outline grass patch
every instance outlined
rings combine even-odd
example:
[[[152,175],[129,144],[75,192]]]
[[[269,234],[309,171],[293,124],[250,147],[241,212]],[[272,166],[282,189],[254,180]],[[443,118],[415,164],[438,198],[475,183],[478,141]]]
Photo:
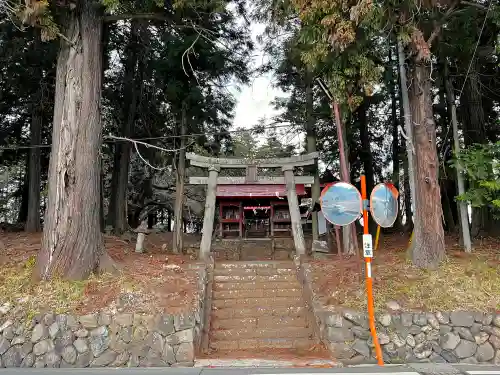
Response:
[[[478,309],[483,311],[500,309],[500,269],[491,265],[486,257],[478,256],[473,256],[466,260],[459,260],[449,256],[437,270],[431,271],[416,269],[407,260],[401,265],[400,274],[393,277],[386,277],[382,282],[375,284],[376,308],[384,308],[387,302],[392,300],[399,301],[405,306],[433,311],[462,309],[473,310]],[[362,301],[356,299],[357,306],[362,305]],[[381,272],[385,271],[380,267]],[[376,267],[374,272],[378,272]]]
[[[446,259],[437,270],[424,270],[411,266],[403,249],[391,249],[375,254],[373,270],[375,306],[377,310],[384,310],[388,301],[397,301],[404,310],[446,311],[460,309],[486,311],[500,311],[500,255],[496,249],[478,249],[470,255],[452,250],[448,251]],[[312,264],[315,290],[325,305],[332,307],[344,307],[366,310],[366,301],[363,262],[352,259],[334,259],[327,261],[317,261]]]
[[[197,300],[197,275],[184,267],[189,261],[189,256],[167,255],[154,249],[148,253],[138,254],[132,251],[135,245],[112,236],[105,236],[106,249],[121,270],[116,274],[92,275],[89,279],[82,281],[71,281],[55,278],[47,281],[35,282],[32,277],[40,244],[40,234],[5,233],[5,248],[0,253],[0,306],[7,302],[16,307],[9,312],[19,318],[31,317],[40,312],[73,313],[80,315],[103,310],[135,312],[148,314],[165,313],[177,313],[193,308]]]
[[[31,256],[22,266],[4,265],[0,268],[0,294],[4,303],[8,302],[14,305],[21,303],[30,311],[36,311],[46,306],[51,308],[57,312],[70,310],[74,308],[76,303],[83,298],[86,282],[65,281],[56,279],[49,282],[34,283],[32,277],[35,261],[35,257]]]
[[[3,303],[7,302],[13,305],[23,305],[23,311],[30,315],[45,311],[51,311],[55,313],[74,312],[81,310],[84,304],[89,301],[93,291],[96,292],[106,288],[111,288],[112,284],[120,285],[125,281],[123,276],[118,277],[108,274],[98,276],[91,276],[88,280],[82,281],[69,281],[56,278],[49,281],[34,282],[32,277],[35,265],[35,257],[31,255],[24,264],[16,266],[12,265],[3,265],[0,269],[0,293]]]

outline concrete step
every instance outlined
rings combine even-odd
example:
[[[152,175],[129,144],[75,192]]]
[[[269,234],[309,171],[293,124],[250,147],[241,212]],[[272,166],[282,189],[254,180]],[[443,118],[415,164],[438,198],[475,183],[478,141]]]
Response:
[[[231,290],[213,291],[213,300],[230,299],[255,298],[280,297],[298,297],[302,296],[302,290],[298,288],[289,288],[285,289],[241,289]]]
[[[250,261],[255,261],[264,259],[265,260],[272,260],[273,258],[272,252],[270,251],[266,253],[262,253],[252,252],[252,255],[248,255],[245,253],[242,254],[242,258],[247,260]]]
[[[317,343],[316,340],[310,339],[244,339],[240,340],[220,340],[212,341],[209,345],[211,349],[221,351],[230,350],[228,351],[255,349],[303,349],[310,348]]]
[[[211,340],[230,340],[253,339],[308,339],[313,337],[313,332],[311,328],[307,327],[282,327],[278,328],[241,328],[214,330],[210,332]]]
[[[293,263],[289,261],[234,261],[230,262],[216,262],[216,269],[227,269],[244,268],[242,269],[271,268],[280,269],[287,268],[285,269],[291,268],[295,268]]]
[[[296,268],[214,268],[214,276],[224,276],[228,275],[239,276],[262,276],[285,275],[296,275]]]
[[[300,288],[300,285],[298,281],[280,281],[272,282],[274,281],[266,282],[258,282],[253,281],[249,282],[236,282],[238,283],[230,282],[217,282],[213,284],[213,290],[217,291],[228,290],[243,290],[266,289],[287,289]]]
[[[302,304],[294,306],[278,306],[270,305],[266,306],[250,307],[236,308],[232,307],[226,308],[219,308],[213,307],[212,316],[215,319],[238,319],[247,318],[270,317],[307,317],[307,308]]]
[[[229,319],[211,319],[211,329],[216,330],[224,329],[223,330],[245,327],[249,329],[252,328],[266,328],[271,329],[275,328],[300,327],[304,328],[309,326],[305,316],[296,317],[290,316],[285,316],[281,317],[275,316],[264,316],[262,317],[253,317],[237,319],[233,318]]]
[[[234,275],[229,274],[225,275],[214,275],[214,281],[217,283],[222,283],[227,282],[232,283],[255,282],[264,282],[262,283],[271,282],[297,282],[297,278],[295,274],[288,274],[266,275],[258,275],[253,274],[241,275]]]
[[[279,297],[249,298],[216,299],[212,300],[212,306],[217,309],[230,307],[233,308],[253,308],[269,306],[275,307],[278,306],[290,307],[291,306],[303,306],[304,302],[301,296],[296,296],[292,297]]]

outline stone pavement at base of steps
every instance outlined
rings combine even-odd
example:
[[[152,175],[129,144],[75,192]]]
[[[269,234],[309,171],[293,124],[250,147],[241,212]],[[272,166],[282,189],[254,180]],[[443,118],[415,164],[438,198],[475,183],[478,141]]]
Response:
[[[261,361],[256,360],[235,360],[231,362],[224,360],[219,363],[222,367],[167,368],[122,368],[118,369],[112,368],[52,369],[48,368],[43,369],[23,368],[0,369],[0,375],[42,375],[65,374],[92,375],[220,375],[319,375],[438,375],[500,375],[500,366],[478,365],[438,364],[427,363],[400,365],[388,365],[381,367],[372,365],[362,366],[327,368],[305,368],[289,367],[278,361]]]

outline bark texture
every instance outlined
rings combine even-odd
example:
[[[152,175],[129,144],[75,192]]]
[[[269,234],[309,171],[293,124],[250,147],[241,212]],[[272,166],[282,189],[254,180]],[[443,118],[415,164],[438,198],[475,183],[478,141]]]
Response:
[[[415,224],[417,218],[413,216],[413,212],[417,209],[416,205],[415,190],[414,155],[414,143],[412,117],[410,106],[408,89],[407,72],[406,58],[402,42],[398,39],[397,43],[400,89],[401,107],[401,116],[404,120],[404,128],[406,133],[405,138],[405,157],[404,161],[405,175],[404,189],[405,197],[405,208],[407,224],[407,228],[414,228]],[[414,242],[411,242],[409,251],[414,246]]]
[[[343,124],[338,103],[333,102],[333,109],[337,131],[337,136],[339,143],[339,150],[341,174],[342,181],[350,182],[349,166],[345,156],[350,154],[346,146],[347,144],[347,139],[344,125]],[[356,226],[354,222],[350,225],[342,227],[343,248],[344,254],[348,254],[350,255],[357,254],[358,250],[356,231]]]
[[[414,233],[414,239],[412,249],[412,261],[416,266],[424,268],[436,268],[445,255],[444,233],[442,223],[442,211],[440,191],[440,186],[438,178],[439,163],[436,146],[436,131],[433,113],[430,74],[430,67],[423,61],[414,60],[410,72],[410,78],[409,97],[413,135],[414,154],[413,167],[415,186],[416,214],[418,218],[415,222]]]
[[[360,133],[360,139],[361,149],[359,157],[362,163],[364,172],[366,179],[366,184],[368,196],[371,194],[374,186],[374,177],[373,156],[371,151],[370,136],[368,125],[368,118],[367,113],[370,103],[370,98],[366,97],[356,111],[355,116]],[[369,233],[375,234],[377,225],[370,214],[368,219],[369,227]]]
[[[104,256],[104,250],[99,220],[100,202],[100,148],[102,140],[100,110],[102,71],[102,51],[101,46],[102,22],[100,10],[92,0],[81,0],[73,11],[67,11],[64,18],[64,33],[73,44],[62,40],[57,63],[56,90],[51,155],[49,170],[49,182],[48,200],[42,244],[37,261],[37,271],[40,278],[62,277],[69,279],[84,279],[99,267],[99,262],[109,260]]]
[[[309,153],[317,151],[317,140],[315,128],[315,123],[313,114],[314,108],[314,102],[312,82],[309,79],[306,85],[306,120],[307,152]],[[314,177],[314,182],[311,189],[311,197],[314,202],[319,202],[320,192],[320,183],[317,159],[313,165],[309,170]],[[313,240],[319,240],[319,235],[318,212],[311,212],[312,224],[312,236]]]
[[[18,223],[26,223],[28,211],[29,189],[28,190],[29,178],[29,157],[30,155],[28,151],[26,154],[26,159],[24,171],[20,168],[18,177],[19,183],[17,195],[19,200],[19,208],[17,220]]]
[[[185,187],[186,161],[186,140],[185,136],[187,132],[187,116],[185,107],[183,104],[182,115],[180,126],[180,149],[177,162],[176,172],[176,195],[174,211],[174,236],[173,234],[174,246],[173,251],[176,253],[182,253],[183,249],[183,234],[184,230],[183,219],[183,210],[185,199],[184,193]]]
[[[129,138],[132,134],[137,112],[138,103],[142,82],[139,65],[141,49],[140,36],[140,25],[138,20],[131,20],[131,27],[130,36],[126,51],[124,86],[124,101],[122,121],[121,136]],[[111,206],[112,212],[112,223],[115,233],[120,234],[124,232],[128,229],[127,215],[127,209],[128,201],[127,197],[129,176],[129,170],[131,151],[131,143],[127,142],[120,142],[115,145],[114,163],[112,181]]]
[[[37,232],[41,230],[40,221],[40,200],[41,178],[41,149],[38,147],[32,147],[29,152],[28,181],[28,204],[25,230],[29,232]],[[32,117],[30,127],[30,146],[40,145],[42,138],[42,122],[43,117],[41,104],[42,96],[42,89],[40,84],[32,98]],[[41,43],[40,33],[39,30],[35,30],[34,43],[34,49],[37,50]],[[34,71],[35,77],[42,79],[41,69],[37,65]]]
[[[464,133],[465,147],[470,146],[476,143],[484,143],[486,138],[486,134],[484,126],[485,122],[485,117],[482,100],[480,86],[480,78],[477,69],[477,61],[471,69],[466,82],[461,100],[462,113],[464,129]],[[471,227],[471,236],[476,237],[483,231],[489,232],[490,226],[490,222],[494,222],[491,218],[486,207],[472,208]]]
[[[410,174],[408,163],[408,159],[405,154],[403,158],[403,162],[404,178],[403,182],[404,192],[404,209],[406,221],[405,222],[405,230],[410,233],[413,229],[413,214],[411,204],[412,199],[411,198],[411,194],[410,189],[411,191],[409,172]]]
[[[373,188],[374,184],[374,177],[373,158],[370,145],[370,136],[368,126],[368,121],[367,112],[369,105],[369,98],[365,98],[363,102],[358,108],[356,112],[359,125],[360,134],[361,152],[360,156],[363,163],[363,167],[366,178],[366,181],[368,194],[370,194]]]
[[[392,161],[393,165],[392,172],[392,182],[397,190],[400,191],[400,153],[401,151],[399,139],[399,120],[397,112],[398,102],[397,104],[396,89],[396,84],[393,63],[397,66],[397,61],[394,61],[392,54],[392,46],[390,46],[389,51],[389,57],[388,55],[390,66],[389,71],[389,87],[391,99],[391,111],[392,133]],[[398,230],[402,228],[402,223],[401,202],[400,195],[398,195],[398,216],[394,225],[394,228]]]

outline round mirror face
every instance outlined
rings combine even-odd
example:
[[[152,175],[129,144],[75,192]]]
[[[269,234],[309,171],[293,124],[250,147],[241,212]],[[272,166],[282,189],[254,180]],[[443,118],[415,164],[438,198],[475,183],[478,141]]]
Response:
[[[377,224],[384,228],[391,227],[394,223],[398,214],[398,192],[394,186],[394,185],[387,183],[383,183],[375,186],[370,197],[370,210],[372,217]]]
[[[324,188],[321,194],[320,203],[323,214],[328,221],[335,225],[344,226],[351,224],[361,216],[362,212],[362,199],[360,193],[354,186],[349,183],[343,182],[337,182]]]

